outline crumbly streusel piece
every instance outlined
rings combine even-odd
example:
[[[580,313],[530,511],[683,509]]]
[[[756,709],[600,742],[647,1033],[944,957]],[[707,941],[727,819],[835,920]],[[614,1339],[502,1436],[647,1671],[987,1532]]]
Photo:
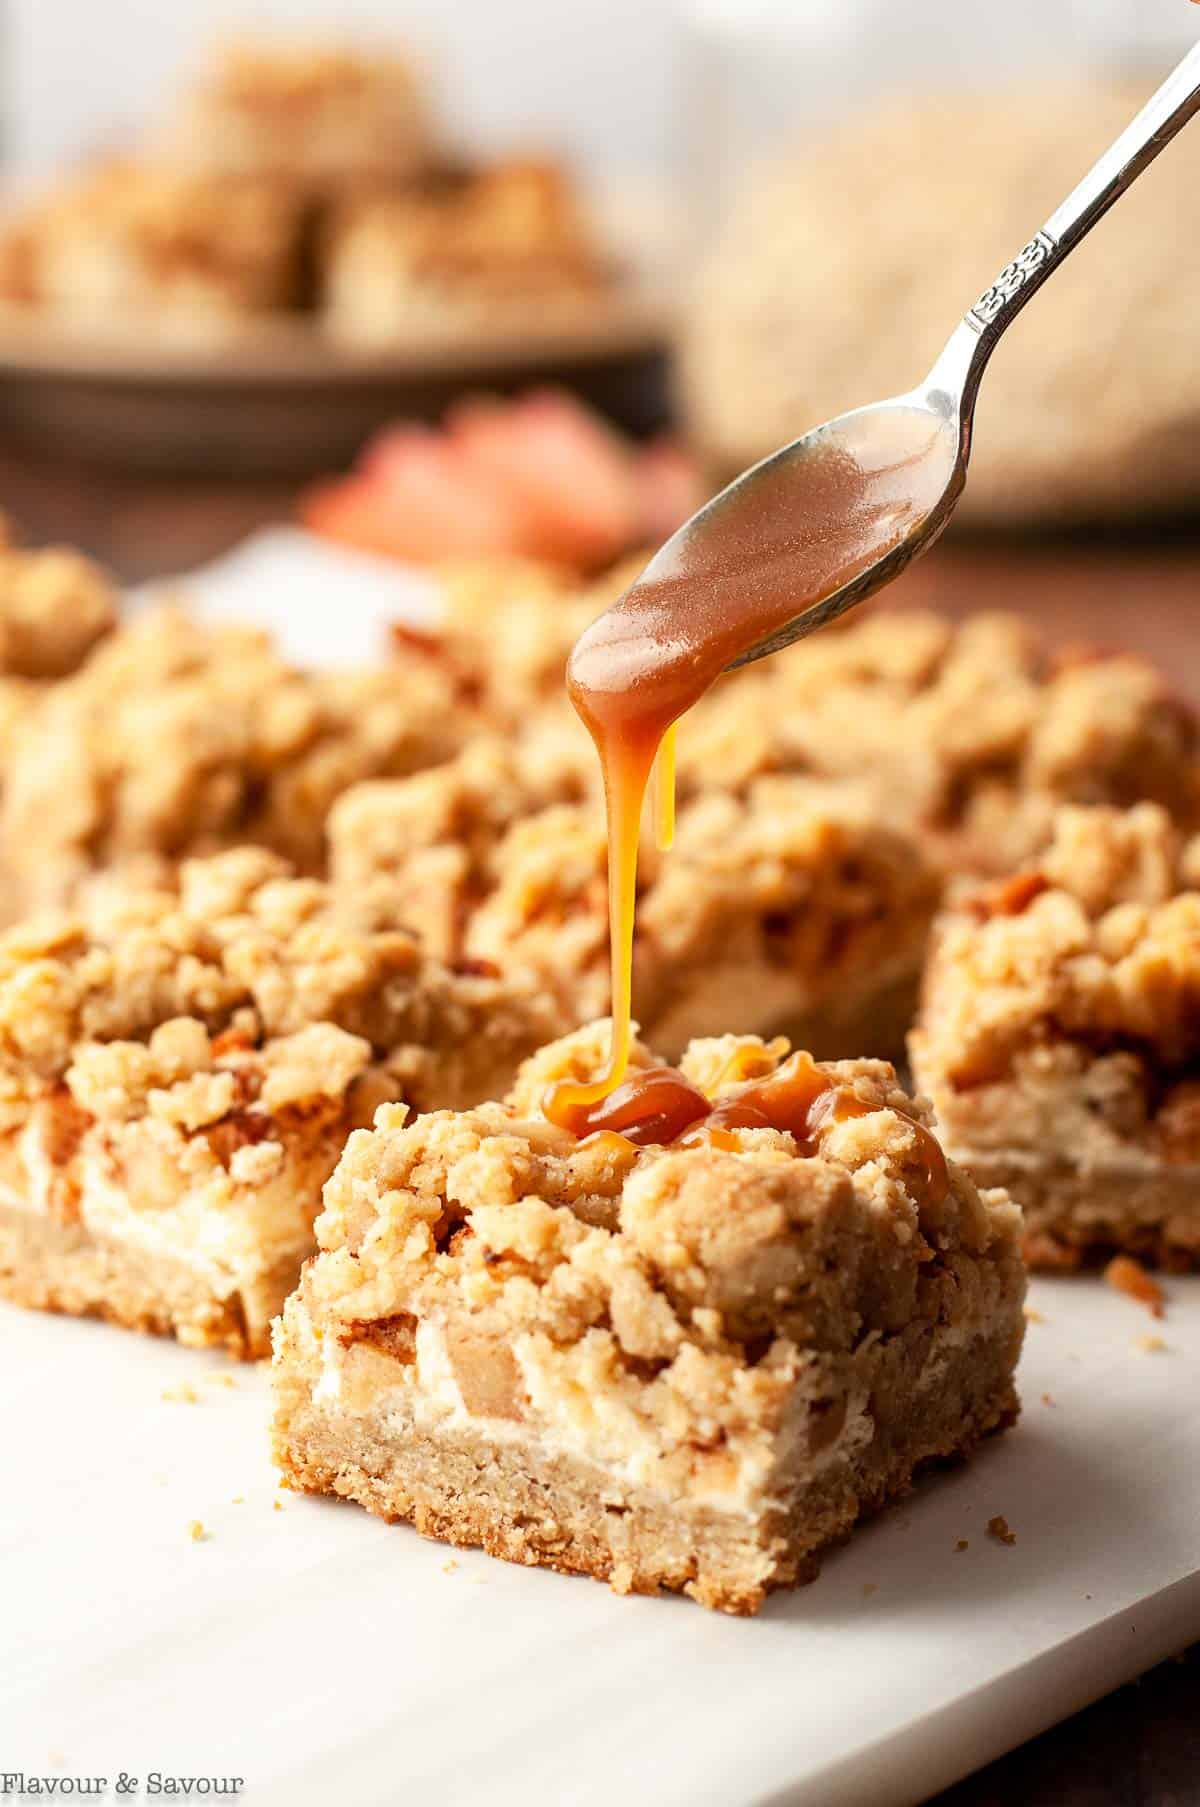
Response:
[[[255,1356],[265,1351],[269,1324],[308,1253],[321,1189],[349,1133],[383,1100],[407,1099],[415,1108],[462,1107],[505,1087],[519,1063],[559,1022],[544,1002],[495,977],[453,972],[428,957],[401,923],[397,898],[383,881],[347,897],[293,873],[265,849],[242,849],[192,862],[140,885],[111,879],[89,892],[78,915],[34,919],[0,939],[0,1291],[23,1304],[114,1320]]]
[[[809,638],[765,665],[722,686],[684,727],[678,752],[683,792],[708,785],[743,785],[758,772],[788,770],[872,780],[893,823],[919,825],[952,868],[1004,873],[1046,844],[1056,808],[1063,803],[1161,803],[1187,822],[1199,819],[1198,740],[1195,718],[1151,664],[1131,654],[1050,656],[1035,631],[1016,615],[984,614],[957,625],[932,614],[885,612]]]
[[[940,876],[913,836],[893,831],[863,786],[783,775],[758,779],[740,796],[711,791],[683,806],[670,856],[642,855],[635,949],[635,995],[650,1038],[671,1052],[717,1027],[768,1034],[784,1031],[827,1053],[858,1045],[898,1049],[911,1014],[924,939],[940,894]],[[608,1002],[607,846],[599,803],[545,802],[553,775],[518,742],[501,748],[480,743],[448,765],[406,780],[357,787],[341,800],[330,818],[330,864],[337,882],[354,886],[384,873],[403,891],[407,918],[438,955],[531,974],[576,1022],[598,1015]]]
[[[1016,81],[955,94],[945,83],[848,108],[751,166],[688,280],[676,341],[676,394],[692,442],[732,475],[787,441],[799,421],[822,421],[841,411],[847,396],[887,396],[900,390],[941,351],[937,323],[958,313],[958,295],[976,293],[1024,239],[1028,220],[1045,216],[1145,101],[1148,79],[1105,80],[1094,68],[1073,81],[1061,70],[1041,83],[1025,69]],[[1006,346],[1006,383],[990,396],[960,516],[1010,530],[1082,520],[1112,522],[1191,512],[1200,493],[1200,466],[1193,427],[1200,405],[1200,373],[1189,342],[1189,300],[1200,277],[1200,246],[1175,231],[1191,202],[1195,175],[1184,153],[1126,199],[1120,215],[1044,293],[1039,329]],[[1101,319],[1095,296],[1108,297]]]
[[[1200,843],[1184,841],[1164,811],[1147,803],[1125,812],[1104,808],[1062,810],[1051,846],[1034,866],[959,898],[936,930],[919,1022],[909,1041],[917,1082],[932,1096],[947,1147],[983,1182],[1005,1184],[1026,1209],[1029,1257],[1039,1264],[1076,1266],[1085,1256],[1119,1247],[1175,1265],[1200,1265]]]
[[[562,700],[567,660],[577,637],[637,573],[629,563],[622,564],[608,581],[583,588],[559,568],[536,560],[512,558],[456,562],[436,572],[442,612],[436,634],[422,637],[418,648],[449,665],[470,697],[480,700],[491,718],[506,727],[524,724],[532,709]],[[408,643],[407,631],[400,627],[397,640],[402,653]]]
[[[116,625],[116,597],[112,585],[99,565],[67,546],[28,549],[17,546],[8,538],[7,523],[0,517],[0,675],[38,681],[62,678],[77,669],[91,650]]]
[[[427,662],[399,662],[371,672],[304,673],[286,665],[265,635],[252,629],[205,625],[162,609],[139,618],[109,637],[75,676],[58,685],[16,738],[0,820],[0,845],[25,909],[60,904],[89,871],[144,855],[181,856],[241,842],[261,842],[312,871],[322,864],[325,817],[335,798],[352,783],[371,776],[409,772],[453,755],[468,733],[468,713],[456,702],[451,680]]]
[[[384,343],[407,330],[487,317],[500,318],[515,306],[522,315],[592,298],[607,286],[611,275],[565,170],[548,162],[517,161],[489,166],[437,189],[387,196],[375,195],[345,203],[329,232],[324,273],[324,303],[328,325],[340,336],[362,343]]]
[[[680,1589],[711,1608],[754,1613],[769,1589],[812,1578],[818,1552],[905,1488],[919,1464],[959,1454],[1013,1419],[1024,1288],[1015,1207],[931,1158],[925,1108],[902,1092],[885,1062],[847,1062],[824,1069],[824,1082],[862,1114],[825,1120],[810,1153],[780,1131],[739,1130],[718,1146],[640,1147],[610,1132],[579,1141],[541,1116],[538,1101],[554,1078],[597,1070],[607,1042],[603,1025],[547,1049],[528,1063],[507,1103],[416,1118],[385,1105],[373,1131],[355,1134],[326,1190],[318,1259],[308,1265],[275,1333],[276,1457],[293,1486],[342,1494],[431,1535],[517,1561],[606,1578],[619,1592]],[[729,1037],[691,1047],[684,1069],[718,1100],[733,1076],[767,1075],[785,1060],[780,1048]]]
[[[151,327],[162,334],[213,335],[253,316],[293,305],[298,295],[301,212],[298,202],[269,182],[190,177],[160,165],[121,160],[84,173],[12,222],[0,242],[0,299],[19,306],[36,308],[113,336]]]
[[[177,166],[209,176],[269,178],[320,194],[364,183],[401,183],[418,173],[430,153],[427,112],[420,82],[410,62],[378,47],[367,53],[339,43],[243,39],[220,45],[177,111],[161,149]]]

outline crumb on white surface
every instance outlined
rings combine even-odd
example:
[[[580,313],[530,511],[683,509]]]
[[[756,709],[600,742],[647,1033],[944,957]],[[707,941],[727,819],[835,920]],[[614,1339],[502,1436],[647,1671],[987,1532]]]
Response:
[[[1167,1352],[1168,1346],[1162,1337],[1154,1334],[1147,1334],[1136,1339],[1135,1347],[1144,1352]]]
[[[1024,1316],[1027,1322],[1033,1324],[1043,1324],[1047,1321],[1042,1313],[1031,1305],[1024,1306]]]
[[[955,1553],[961,1553],[969,1550],[969,1539],[961,1538],[956,1541],[955,1548]]]
[[[195,1519],[189,1522],[188,1533],[191,1541],[196,1542],[205,1541],[209,1535],[202,1521]]]
[[[990,1537],[1007,1546],[1013,1546],[1017,1540],[1016,1534],[1011,1528],[1005,1516],[1001,1515],[994,1515],[987,1523],[987,1532]]]
[[[195,1404],[199,1403],[200,1397],[194,1385],[190,1382],[185,1382],[162,1390],[161,1397],[164,1401]]]
[[[1157,1279],[1134,1257],[1122,1254],[1114,1257],[1104,1270],[1104,1276],[1109,1285],[1147,1308],[1154,1317],[1161,1318],[1165,1315],[1165,1294]]]

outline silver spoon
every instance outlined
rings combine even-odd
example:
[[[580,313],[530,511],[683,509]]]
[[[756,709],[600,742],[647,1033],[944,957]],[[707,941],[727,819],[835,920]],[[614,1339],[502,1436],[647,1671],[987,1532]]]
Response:
[[[888,516],[892,528],[862,542],[863,563],[852,559],[848,578],[826,595],[810,589],[810,602],[793,617],[769,620],[769,631],[727,663],[730,670],[779,650],[828,623],[887,583],[933,544],[949,520],[965,484],[978,388],[992,351],[1019,312],[1123,193],[1200,108],[1200,43],[1189,53],[1041,229],[969,309],[924,382],[911,392],[860,408],[826,423],[747,470],[688,521],[667,543],[637,582],[661,592],[682,582],[727,577],[732,564],[743,581],[736,587],[766,597],[772,581],[785,579],[809,498],[823,486],[812,482],[846,460],[863,462],[863,446],[886,461],[889,438],[896,457],[882,468],[901,506]],[[917,468],[902,454],[915,427],[917,443],[943,447],[944,456],[922,470],[911,497],[902,496],[906,470]],[[837,499],[825,480],[822,501],[827,511]],[[829,537],[836,540],[844,524],[830,519]],[[759,610],[759,622],[767,628],[769,610]]]

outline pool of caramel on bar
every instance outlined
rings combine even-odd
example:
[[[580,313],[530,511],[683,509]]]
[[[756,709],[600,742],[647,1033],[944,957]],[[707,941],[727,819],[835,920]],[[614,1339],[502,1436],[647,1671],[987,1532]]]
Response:
[[[711,1098],[678,1071],[664,1065],[631,1070],[607,1096],[592,1104],[559,1105],[556,1115],[561,1125],[581,1137],[599,1133],[614,1133],[639,1146],[707,1146],[734,1152],[742,1147],[737,1131],[767,1129],[790,1133],[801,1156],[815,1155],[823,1126],[875,1113],[880,1108],[827,1076],[806,1053],[798,1050],[769,1075],[720,1088],[716,1099]],[[945,1159],[934,1135],[909,1116],[927,1189],[937,1200],[945,1196],[949,1184]]]
[[[945,494],[957,456],[956,436],[921,409],[892,406],[849,417],[837,433],[817,440],[804,460],[767,461],[749,482],[720,497],[664,547],[629,591],[583,633],[570,659],[567,689],[595,742],[603,770],[608,815],[610,936],[612,959],[612,1039],[606,1071],[590,1084],[562,1084],[546,1099],[547,1115],[565,1125],[622,1088],[621,1112],[635,1125],[643,1109],[649,1122],[663,1102],[660,1083],[642,1071],[625,1078],[632,1036],[631,976],[638,845],[645,789],[665,735],[735,661],[791,621],[840,591],[918,528]]]

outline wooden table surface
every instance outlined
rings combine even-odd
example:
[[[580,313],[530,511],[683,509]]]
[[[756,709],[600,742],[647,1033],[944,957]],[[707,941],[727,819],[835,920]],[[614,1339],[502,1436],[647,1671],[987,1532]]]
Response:
[[[1133,543],[1089,540],[1021,545],[949,540],[895,584],[889,602],[940,607],[958,615],[982,608],[1016,608],[1036,619],[1054,641],[1135,647],[1164,664],[1179,691],[1200,705],[1200,535],[1199,531]],[[939,1797],[935,1807],[1185,1807],[1200,1800],[1200,1652],[1200,1646],[1042,1736]],[[289,519],[296,492],[287,485],[119,476],[64,462],[50,463],[0,441],[0,503],[29,541],[59,540],[78,544],[131,581],[183,569],[219,554],[256,527]]]

